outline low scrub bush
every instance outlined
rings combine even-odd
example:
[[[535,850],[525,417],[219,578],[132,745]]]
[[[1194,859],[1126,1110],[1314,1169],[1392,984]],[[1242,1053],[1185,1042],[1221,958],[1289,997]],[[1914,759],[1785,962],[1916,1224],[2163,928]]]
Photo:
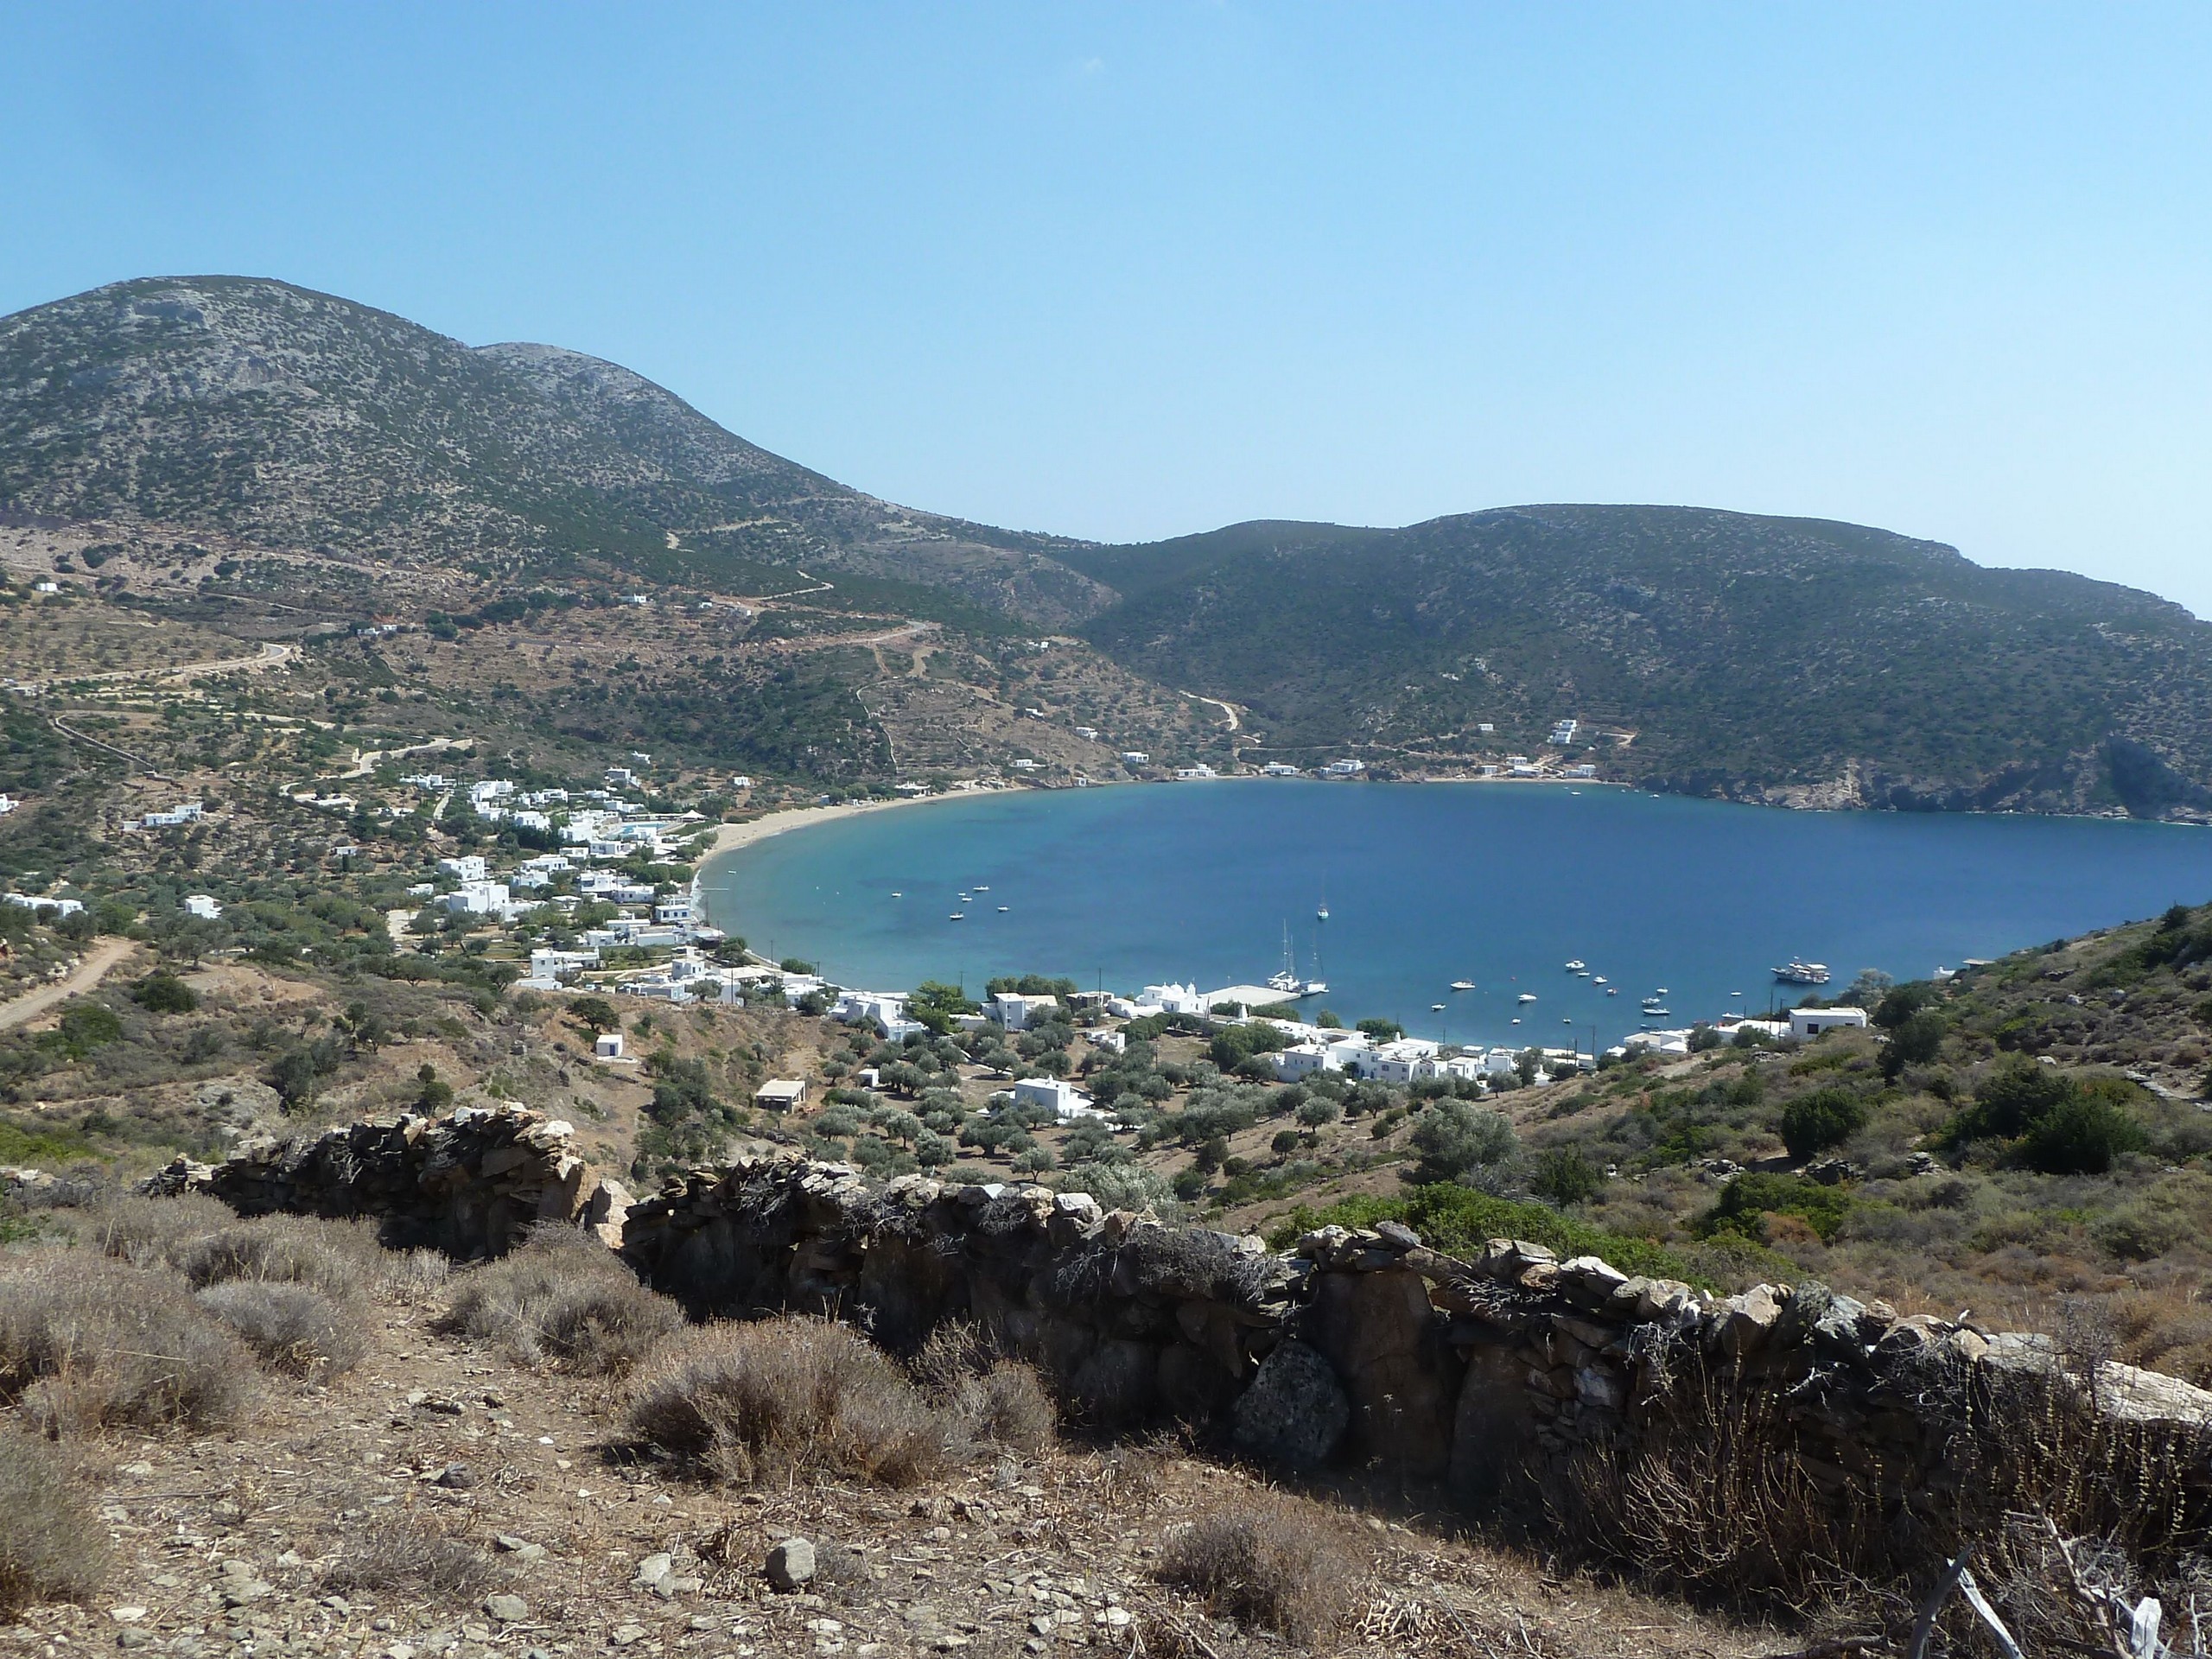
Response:
[[[684,1321],[678,1306],[641,1284],[623,1262],[594,1239],[570,1228],[540,1228],[523,1248],[462,1276],[440,1325],[442,1329],[497,1344],[518,1363],[550,1366],[583,1375],[612,1375],[627,1370]]]
[[[0,1619],[11,1619],[35,1602],[83,1599],[99,1587],[106,1567],[108,1539],[71,1457],[62,1448],[23,1433],[0,1427]]]
[[[200,1292],[199,1303],[245,1341],[265,1367],[295,1376],[321,1376],[352,1370],[367,1351],[359,1313],[304,1285],[232,1280]]]
[[[1291,1248],[1302,1232],[1330,1224],[1352,1228],[1370,1227],[1383,1220],[1397,1220],[1414,1229],[1432,1248],[1448,1255],[1466,1256],[1479,1253],[1491,1237],[1518,1238],[1544,1245],[1564,1257],[1593,1254],[1629,1273],[1677,1279],[1711,1290],[1715,1281],[1684,1258],[1647,1240],[1628,1236],[1567,1217],[1544,1204],[1502,1198],[1454,1184],[1421,1187],[1402,1197],[1353,1196],[1319,1210],[1302,1205],[1293,1210],[1268,1231],[1268,1242],[1277,1249]]]
[[[119,1427],[211,1428],[237,1421],[253,1395],[256,1368],[251,1353],[169,1274],[73,1256],[0,1281],[0,1402],[19,1405],[28,1420],[51,1434]]]
[[[1341,1525],[1315,1503],[1264,1491],[1206,1514],[1169,1534],[1154,1573],[1161,1581],[1203,1599],[1211,1613],[1272,1630],[1298,1643],[1311,1643],[1325,1637],[1344,1622],[1350,1609],[1353,1583],[1351,1564],[1357,1548]]]
[[[91,1241],[105,1254],[141,1268],[166,1264],[186,1244],[237,1223],[236,1214],[219,1200],[199,1192],[166,1198],[116,1193],[91,1208],[86,1220]]]
[[[1749,1171],[1732,1179],[1716,1204],[1694,1224],[1694,1230],[1700,1238],[1731,1233],[1756,1240],[1767,1238],[1772,1230],[1770,1217],[1789,1217],[1801,1221],[1824,1243],[1831,1242],[1853,1209],[1853,1199],[1842,1190],[1792,1175]]]
[[[628,1409],[628,1427],[636,1437],[691,1461],[721,1478],[741,1484],[816,1472],[865,1478],[895,1486],[912,1484],[932,1473],[944,1461],[948,1427],[914,1384],[885,1353],[849,1329],[809,1319],[782,1318],[754,1323],[718,1325],[696,1335],[668,1366],[639,1389]]]
[[[352,1531],[323,1580],[324,1586],[334,1591],[391,1592],[449,1603],[472,1600],[493,1588],[499,1580],[493,1564],[480,1548],[419,1515],[385,1513]]]
[[[183,1242],[169,1259],[195,1288],[236,1281],[303,1285],[335,1298],[346,1298],[379,1276],[384,1263],[372,1223],[278,1216],[234,1223],[201,1238]]]
[[[950,1421],[949,1440],[957,1445],[993,1445],[1029,1455],[1043,1450],[1055,1439],[1058,1414],[1053,1396],[1033,1367],[1006,1355],[982,1327],[965,1320],[939,1325],[917,1352],[908,1367],[928,1399],[944,1412]]]
[[[1864,1098],[1848,1087],[1834,1086],[1815,1090],[1790,1101],[1782,1109],[1778,1126],[1781,1137],[1792,1157],[1802,1160],[1841,1145],[1866,1124],[1868,1113]]]

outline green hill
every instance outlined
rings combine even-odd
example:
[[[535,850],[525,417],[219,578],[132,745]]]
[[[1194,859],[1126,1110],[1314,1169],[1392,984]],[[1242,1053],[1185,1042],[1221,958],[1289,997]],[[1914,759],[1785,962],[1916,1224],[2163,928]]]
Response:
[[[1572,757],[1658,788],[1745,798],[1905,808],[2112,811],[2189,817],[2212,805],[2212,627],[2156,597],[2058,572],[1983,569],[1942,545],[1848,524],[1687,508],[1561,505],[1493,510],[1392,531],[1262,523],[1144,547],[1069,550],[1061,556],[1126,595],[1084,632],[1127,665],[1183,689],[1246,705],[1269,753],[1305,760],[1341,749],[1413,767],[1542,746],[1556,719],[1580,721]]]

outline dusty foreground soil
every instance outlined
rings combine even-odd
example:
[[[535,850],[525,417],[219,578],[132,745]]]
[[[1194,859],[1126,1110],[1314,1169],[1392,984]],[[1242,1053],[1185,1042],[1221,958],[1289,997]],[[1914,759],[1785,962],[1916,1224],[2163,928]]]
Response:
[[[323,1389],[270,1378],[245,1430],[204,1439],[124,1437],[84,1447],[116,1552],[106,1586],[81,1606],[43,1605],[0,1635],[0,1655],[128,1651],[181,1656],[351,1655],[378,1659],[470,1659],[620,1653],[630,1659],[792,1655],[1042,1654],[1087,1646],[1122,1655],[1227,1656],[1287,1649],[1280,1637],[1243,1628],[1154,1577],[1161,1542],[1190,1517],[1252,1501],[1262,1484],[1251,1474],[1191,1458],[1172,1445],[1061,1449],[1032,1459],[987,1458],[921,1489],[710,1487],[615,1444],[621,1388],[535,1372],[432,1332],[440,1296],[415,1306],[378,1305],[369,1358]],[[1324,1519],[1351,1572],[1347,1623],[1323,1649],[1367,1654],[1751,1655],[1796,1645],[1581,1580],[1553,1578],[1524,1557],[1447,1536],[1401,1502],[1394,1514],[1332,1503]],[[794,1534],[814,1541],[821,1572],[798,1592],[777,1593],[762,1573],[769,1550]]]

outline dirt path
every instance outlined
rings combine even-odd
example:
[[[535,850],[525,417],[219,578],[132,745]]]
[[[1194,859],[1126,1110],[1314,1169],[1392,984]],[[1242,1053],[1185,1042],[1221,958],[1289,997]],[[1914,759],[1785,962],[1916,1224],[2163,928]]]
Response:
[[[1178,694],[1192,700],[1216,707],[1222,710],[1226,719],[1228,728],[1232,733],[1240,730],[1240,716],[1236,708],[1227,702],[1181,690]]]
[[[20,682],[18,689],[32,691],[44,691],[58,686],[115,683],[132,680],[185,681],[202,675],[271,667],[286,662],[293,654],[296,647],[272,642],[263,644],[254,657],[209,660],[160,668],[55,676],[44,680]]]
[[[97,946],[66,979],[38,988],[0,1007],[0,1030],[10,1029],[33,1020],[67,998],[91,990],[113,968],[134,950],[133,941],[111,938]]]

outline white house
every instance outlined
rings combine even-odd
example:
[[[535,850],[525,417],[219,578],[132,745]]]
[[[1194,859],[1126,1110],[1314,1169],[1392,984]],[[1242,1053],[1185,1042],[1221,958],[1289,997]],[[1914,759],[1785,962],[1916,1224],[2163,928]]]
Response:
[[[533,979],[558,981],[599,964],[601,957],[597,950],[568,950],[548,948],[532,949],[530,958],[530,973]]]
[[[1262,775],[1270,777],[1294,777],[1301,775],[1300,768],[1291,764],[1278,761],[1268,763],[1262,767]]]
[[[594,1057],[601,1059],[615,1059],[622,1058],[624,1051],[624,1038],[620,1033],[607,1032],[595,1036],[594,1048]]]
[[[1364,762],[1355,759],[1344,759],[1331,763],[1321,770],[1325,776],[1346,778],[1357,776],[1366,770]]]
[[[1200,781],[1216,779],[1219,775],[1215,769],[1204,763],[1199,763],[1193,766],[1176,768],[1174,775],[1177,779],[1182,781]]]
[[[693,906],[688,899],[671,899],[657,903],[653,906],[653,920],[661,924],[688,923],[693,919]]]
[[[184,899],[184,907],[188,914],[200,918],[212,920],[219,918],[222,912],[222,906],[211,895],[202,893],[189,895]]]
[[[880,1027],[890,1040],[901,1041],[908,1035],[926,1031],[927,1027],[908,1016],[906,994],[848,990],[842,993],[832,1011],[833,1017],[847,1023],[871,1023]]]
[[[806,1100],[807,1084],[804,1079],[772,1079],[763,1084],[756,1091],[753,1099],[755,1106],[769,1110],[789,1111],[804,1105]]]
[[[1130,767],[1140,766],[1148,764],[1151,758],[1148,752],[1138,751],[1124,751],[1120,753],[1119,758],[1122,763]]]
[[[1300,1043],[1272,1052],[1267,1057],[1279,1081],[1294,1081],[1324,1071],[1341,1069],[1339,1061],[1329,1048],[1317,1042]]]
[[[146,814],[141,821],[146,827],[175,827],[200,820],[203,816],[203,804],[197,800],[181,804],[174,808]]]
[[[1853,1006],[1826,1008],[1797,1008],[1789,1011],[1789,1034],[1802,1040],[1815,1038],[1830,1030],[1842,1028],[1864,1028],[1869,1022],[1866,1010]]]
[[[1013,1093],[1017,1103],[1051,1107],[1059,1122],[1099,1115],[1090,1098],[1072,1084],[1058,1078],[1039,1077],[1020,1079],[1014,1085]]]
[[[1365,1079],[1407,1085],[1417,1080],[1438,1052],[1439,1045],[1425,1039],[1402,1039],[1378,1046],[1372,1052],[1361,1058],[1354,1069]]]
[[[437,867],[440,871],[462,882],[482,882],[489,879],[486,861],[481,855],[467,855],[440,858]]]
[[[1059,1006],[1057,996],[1002,992],[993,995],[988,1011],[995,1016],[1007,1031],[1014,1032],[1027,1029],[1033,1023],[1046,1023]]]
[[[1115,1053],[1125,1052],[1127,1043],[1126,1034],[1117,1030],[1101,1028],[1087,1033],[1087,1040],[1093,1046]]]
[[[434,902],[452,913],[480,914],[503,914],[512,901],[509,889],[505,883],[479,880],[465,882],[456,891],[436,897]]]
[[[17,907],[34,911],[50,907],[64,917],[83,911],[84,906],[81,901],[71,899],[54,898],[11,893],[4,896],[6,902]]]

